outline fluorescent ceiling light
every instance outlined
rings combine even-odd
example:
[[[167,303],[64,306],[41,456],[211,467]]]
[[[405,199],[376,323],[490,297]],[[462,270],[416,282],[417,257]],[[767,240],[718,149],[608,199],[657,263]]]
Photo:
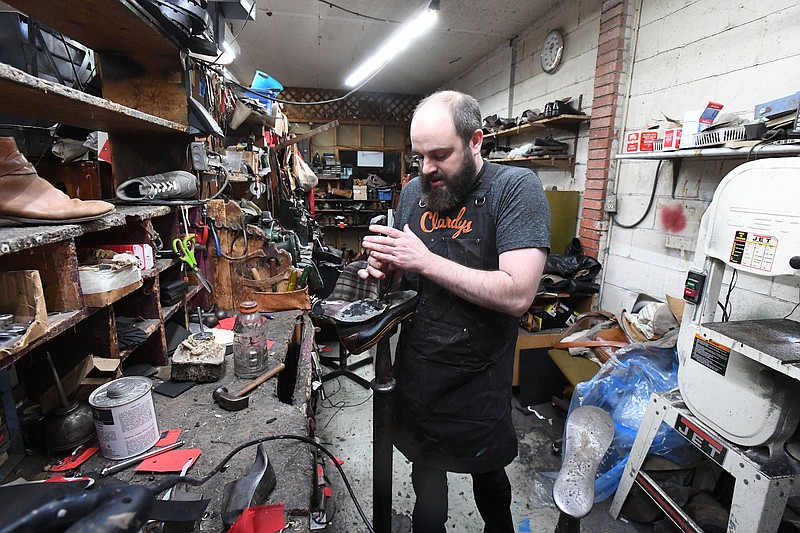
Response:
[[[345,80],[345,84],[349,87],[355,87],[387,65],[392,58],[408,47],[411,41],[422,35],[434,25],[438,17],[438,0],[434,0],[421,11],[400,26],[389,38],[374,55],[370,57]]]

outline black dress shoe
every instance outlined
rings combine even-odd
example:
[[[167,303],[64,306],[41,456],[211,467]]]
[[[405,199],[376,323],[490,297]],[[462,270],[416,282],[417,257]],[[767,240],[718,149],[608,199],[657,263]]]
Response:
[[[566,153],[568,147],[567,143],[560,142],[553,139],[552,135],[548,135],[543,138],[535,138],[533,144],[533,149],[548,151],[552,153]]]
[[[376,344],[397,325],[415,312],[419,299],[418,292],[409,290],[389,293],[378,299],[372,298],[359,300],[344,307],[333,317],[338,337],[347,350],[353,354],[360,354]]]
[[[554,117],[562,115],[585,115],[570,104],[568,100],[556,100],[553,104],[552,115],[550,115]]]
[[[543,115],[544,118],[549,118],[553,116],[553,112],[554,102],[549,102],[545,104]]]

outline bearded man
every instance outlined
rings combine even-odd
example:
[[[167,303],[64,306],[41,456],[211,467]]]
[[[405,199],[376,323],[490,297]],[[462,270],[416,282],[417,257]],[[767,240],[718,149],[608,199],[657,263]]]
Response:
[[[444,533],[448,515],[447,471],[472,474],[475,502],[485,525],[484,532],[512,533],[511,488],[504,468],[517,456],[517,441],[511,418],[513,362],[519,316],[527,310],[534,299],[549,248],[550,212],[539,177],[528,169],[497,165],[481,159],[482,136],[480,107],[473,97],[454,91],[442,91],[426,97],[415,110],[410,131],[413,152],[420,158],[421,176],[410,181],[401,193],[394,227],[373,225],[362,246],[369,251],[368,266],[358,274],[383,280],[402,278],[406,288],[416,289],[421,296],[416,313],[401,327],[393,371],[396,380],[393,432],[396,446],[412,463],[412,484],[417,495],[412,518],[414,533]]]

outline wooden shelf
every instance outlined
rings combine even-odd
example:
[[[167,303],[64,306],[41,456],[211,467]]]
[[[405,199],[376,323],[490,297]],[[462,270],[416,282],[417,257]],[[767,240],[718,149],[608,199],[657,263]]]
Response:
[[[4,94],[0,101],[0,112],[21,116],[36,118],[45,116],[54,123],[61,123],[92,130],[97,130],[113,133],[143,133],[188,132],[187,126],[145,113],[68,87],[35,77],[8,65],[0,63],[0,93]]]
[[[45,334],[29,343],[25,348],[1,360],[0,361],[0,368],[6,368],[37,347],[51,340],[68,329],[74,326],[100,309],[84,308],[75,311],[48,314],[48,328]]]
[[[161,320],[157,319],[147,319],[142,322],[137,323],[136,327],[143,330],[148,338],[160,329],[161,324]],[[123,361],[135,350],[145,342],[133,346],[119,351],[119,359]]]
[[[110,53],[123,56],[136,57],[140,65],[147,67],[153,64],[161,64],[165,59],[172,62],[179,61],[179,45],[174,39],[161,31],[152,17],[134,2],[127,0],[60,0],[56,2],[49,0],[6,0],[7,3],[27,15],[64,34],[99,53]]]
[[[166,323],[177,311],[180,308],[186,303],[182,301],[171,306],[163,307],[162,310],[163,321]]]
[[[484,139],[498,137],[508,135],[514,135],[534,130],[541,130],[545,127],[535,122],[531,123],[528,123],[503,130],[493,132],[484,134]]]
[[[0,222],[0,256],[38,247],[44,245],[71,239],[86,234],[126,225],[129,218],[142,220],[168,214],[173,208],[165,206],[117,206],[115,211],[98,220],[89,223],[40,226],[23,226],[4,221]]]
[[[484,139],[518,134],[548,128],[571,129],[583,122],[589,121],[591,117],[587,115],[560,115],[556,117],[545,118],[529,123],[484,135]]]
[[[536,156],[516,158],[490,159],[487,161],[494,163],[501,163],[524,164],[541,168],[571,169],[574,164],[574,156],[568,155],[549,155],[547,156]]]

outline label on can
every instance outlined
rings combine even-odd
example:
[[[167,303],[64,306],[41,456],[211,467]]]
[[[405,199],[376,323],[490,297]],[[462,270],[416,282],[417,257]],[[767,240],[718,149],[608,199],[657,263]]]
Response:
[[[148,378],[134,377],[124,377],[106,384],[96,390],[90,395],[89,402],[92,407],[96,430],[102,455],[108,459],[117,460],[135,456],[151,448],[160,438],[151,391],[152,383]]]

